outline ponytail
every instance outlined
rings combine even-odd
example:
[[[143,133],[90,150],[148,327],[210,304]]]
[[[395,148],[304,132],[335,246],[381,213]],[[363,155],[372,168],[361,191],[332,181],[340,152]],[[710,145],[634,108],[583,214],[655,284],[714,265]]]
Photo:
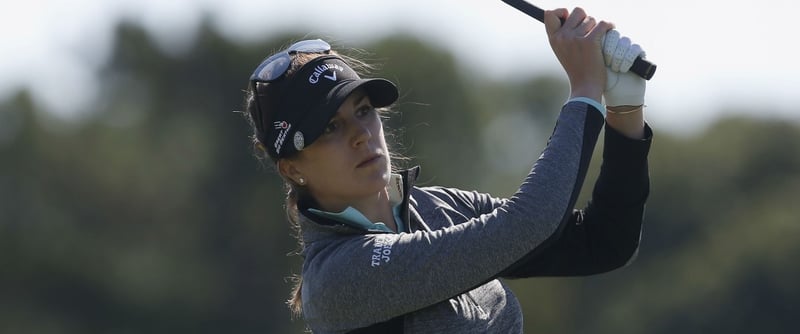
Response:
[[[298,240],[299,249],[302,250],[303,244],[301,232],[301,228],[299,222],[299,212],[297,204],[299,196],[297,186],[288,181],[285,181],[285,186],[287,189],[287,194],[285,204],[286,215],[289,221],[290,225],[295,231],[297,240]],[[302,316],[302,296],[301,292],[303,279],[301,274],[295,274],[290,278],[294,285],[291,290],[290,297],[287,301],[287,305],[291,311],[293,316],[296,318]]]

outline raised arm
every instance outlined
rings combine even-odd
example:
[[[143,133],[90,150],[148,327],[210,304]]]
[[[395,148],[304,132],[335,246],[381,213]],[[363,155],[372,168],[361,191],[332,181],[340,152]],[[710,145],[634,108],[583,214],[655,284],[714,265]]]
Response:
[[[631,139],[607,125],[601,170],[593,190],[591,199],[585,210],[575,210],[567,222],[561,234],[553,237],[549,245],[530,253],[503,272],[501,276],[508,278],[518,278],[538,276],[569,276],[597,274],[613,270],[626,265],[633,259],[638,250],[645,206],[649,193],[649,178],[647,158],[652,138],[652,131],[647,126],[643,131],[646,138],[639,140]]]

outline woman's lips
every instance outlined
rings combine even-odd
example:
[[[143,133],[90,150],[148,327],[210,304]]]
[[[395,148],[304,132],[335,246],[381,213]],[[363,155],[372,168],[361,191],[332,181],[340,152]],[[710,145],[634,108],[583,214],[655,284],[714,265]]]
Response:
[[[382,156],[383,155],[377,154],[372,156],[371,156],[360,163],[355,167],[359,168],[366,167],[379,161]]]

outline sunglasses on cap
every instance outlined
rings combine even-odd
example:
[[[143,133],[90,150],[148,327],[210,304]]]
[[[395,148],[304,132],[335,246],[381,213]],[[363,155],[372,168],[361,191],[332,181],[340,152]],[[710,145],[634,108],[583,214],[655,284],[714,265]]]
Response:
[[[326,42],[320,39],[305,40],[295,43],[288,48],[267,58],[255,69],[250,78],[251,82],[264,82],[266,83],[273,82],[283,77],[291,65],[291,55],[297,53],[319,53],[323,52],[327,53],[331,50],[331,46]]]

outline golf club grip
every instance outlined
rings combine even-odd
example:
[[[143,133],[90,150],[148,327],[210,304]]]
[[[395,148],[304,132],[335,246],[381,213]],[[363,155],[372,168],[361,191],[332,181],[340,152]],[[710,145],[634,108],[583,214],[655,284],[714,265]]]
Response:
[[[543,23],[544,23],[544,10],[524,0],[501,0],[504,2],[522,12]],[[630,69],[634,73],[646,80],[650,80],[655,73],[657,66],[654,64],[638,56],[634,61]],[[563,19],[561,19],[563,25]]]

